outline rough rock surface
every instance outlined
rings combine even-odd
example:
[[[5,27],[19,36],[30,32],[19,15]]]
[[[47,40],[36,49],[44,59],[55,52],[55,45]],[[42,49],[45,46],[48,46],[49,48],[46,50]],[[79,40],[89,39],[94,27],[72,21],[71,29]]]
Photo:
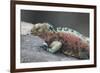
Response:
[[[31,35],[21,35],[21,63],[34,62],[42,62],[57,61],[66,61],[73,60],[77,60],[77,59],[72,57],[66,56],[62,53],[60,52],[58,52],[54,54],[48,52],[42,48],[38,47],[42,45],[43,45],[44,41],[40,38],[38,36],[34,36],[30,34]]]

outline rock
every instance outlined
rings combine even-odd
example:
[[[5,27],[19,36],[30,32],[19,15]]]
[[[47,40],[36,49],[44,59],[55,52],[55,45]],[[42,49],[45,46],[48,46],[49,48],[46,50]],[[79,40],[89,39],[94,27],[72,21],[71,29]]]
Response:
[[[33,24],[31,23],[23,22],[22,20],[21,25],[21,35],[26,35],[31,33],[31,29],[33,28]]]
[[[44,62],[59,61],[64,61],[75,60],[79,60],[77,58],[66,56],[62,53],[60,52],[58,52],[55,54],[50,53],[39,46],[45,45],[42,43],[45,43],[45,41],[37,36],[29,35],[21,35],[21,63],[26,63],[30,62],[28,63],[33,62]]]

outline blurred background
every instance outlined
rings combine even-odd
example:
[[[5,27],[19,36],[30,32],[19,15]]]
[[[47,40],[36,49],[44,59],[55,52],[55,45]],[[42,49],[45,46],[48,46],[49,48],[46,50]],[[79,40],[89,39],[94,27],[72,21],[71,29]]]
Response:
[[[89,13],[81,13],[77,12],[79,13],[75,12],[60,12],[56,11],[58,12],[54,11],[43,11],[29,10],[21,10],[21,21],[23,21],[35,24],[37,23],[41,23],[45,22],[51,24],[56,28],[57,27],[68,27],[75,30],[79,32],[85,36],[89,37]]]

